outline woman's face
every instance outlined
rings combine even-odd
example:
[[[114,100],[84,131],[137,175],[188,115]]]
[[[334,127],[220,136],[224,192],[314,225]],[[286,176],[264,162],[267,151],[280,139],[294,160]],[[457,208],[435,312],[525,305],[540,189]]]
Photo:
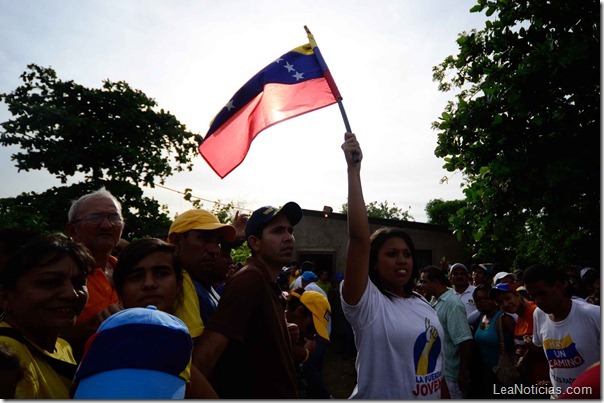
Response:
[[[490,312],[495,306],[495,302],[489,297],[488,291],[482,290],[476,293],[475,303],[478,310],[482,313]]]
[[[121,298],[124,308],[143,307],[150,305],[156,306],[159,310],[170,313],[174,311],[178,297],[181,291],[181,286],[178,284],[174,268],[174,259],[172,253],[163,251],[158,251],[150,254],[140,260],[125,276]]]
[[[62,331],[73,327],[78,316],[82,311],[88,299],[88,292],[86,284],[86,276],[70,256],[64,256],[52,264],[34,267],[21,276],[17,281],[14,290],[8,290],[2,306],[21,331],[25,333],[34,340],[47,340],[49,336],[56,336]]]
[[[391,290],[399,290],[409,282],[413,274],[413,260],[411,251],[406,241],[399,237],[390,237],[383,244],[378,253],[376,264],[376,268],[385,288]]]
[[[496,302],[503,311],[511,314],[516,313],[520,309],[522,302],[521,296],[517,293],[509,292],[501,293],[495,297]]]

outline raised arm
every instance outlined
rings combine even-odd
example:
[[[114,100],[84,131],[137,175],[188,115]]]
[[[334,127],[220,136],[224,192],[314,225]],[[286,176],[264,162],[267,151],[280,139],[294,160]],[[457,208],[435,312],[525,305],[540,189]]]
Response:
[[[347,132],[342,147],[348,167],[348,227],[349,239],[345,272],[345,278],[342,291],[342,295],[345,302],[351,305],[356,305],[362,297],[368,281],[369,259],[369,226],[366,208],[363,197],[360,174],[362,155],[361,149],[354,134]],[[353,153],[358,153],[358,161],[354,162]]]

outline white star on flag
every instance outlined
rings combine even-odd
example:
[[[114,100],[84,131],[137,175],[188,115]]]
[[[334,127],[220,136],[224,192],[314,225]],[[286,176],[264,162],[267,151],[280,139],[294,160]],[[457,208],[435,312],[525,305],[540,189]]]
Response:
[[[285,68],[288,69],[288,72],[292,72],[290,71],[295,70],[293,65],[288,62],[286,62]]]
[[[297,73],[292,76],[295,77],[297,81],[303,78],[303,73],[297,72],[295,72]]]
[[[229,112],[232,109],[236,108],[235,107],[233,103],[233,102],[232,98],[225,107]]]

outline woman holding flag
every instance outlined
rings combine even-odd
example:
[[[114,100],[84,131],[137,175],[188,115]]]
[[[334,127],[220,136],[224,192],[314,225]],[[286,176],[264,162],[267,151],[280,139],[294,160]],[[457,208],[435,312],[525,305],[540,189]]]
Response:
[[[360,175],[362,152],[354,134],[347,132],[342,146],[348,167],[348,216],[349,238],[345,275],[341,285],[342,308],[355,333],[355,342],[358,352],[356,360],[357,384],[350,398],[367,399],[436,399],[449,396],[443,374],[443,330],[435,312],[426,300],[412,290],[418,274],[413,243],[408,234],[401,230],[390,228],[380,228],[370,236],[367,212],[363,196]]]

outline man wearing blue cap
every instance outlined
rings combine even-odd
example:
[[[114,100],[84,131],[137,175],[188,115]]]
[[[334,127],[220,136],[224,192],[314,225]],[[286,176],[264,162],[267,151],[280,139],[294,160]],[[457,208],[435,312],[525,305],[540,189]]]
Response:
[[[276,280],[282,268],[291,262],[295,244],[292,227],[302,219],[302,210],[295,202],[289,202],[279,209],[267,205],[253,212],[246,225],[245,235],[252,254],[245,266],[229,279],[224,288],[217,310],[211,318],[194,353],[193,362],[209,379],[220,398],[233,399],[293,399],[297,398],[297,378],[292,356],[292,347],[285,319],[285,299]]]
[[[316,284],[316,280],[318,279],[317,275],[313,271],[308,271],[301,274],[302,283],[302,287],[307,291],[314,291],[318,292],[327,298],[328,298],[327,293],[320,287]]]

